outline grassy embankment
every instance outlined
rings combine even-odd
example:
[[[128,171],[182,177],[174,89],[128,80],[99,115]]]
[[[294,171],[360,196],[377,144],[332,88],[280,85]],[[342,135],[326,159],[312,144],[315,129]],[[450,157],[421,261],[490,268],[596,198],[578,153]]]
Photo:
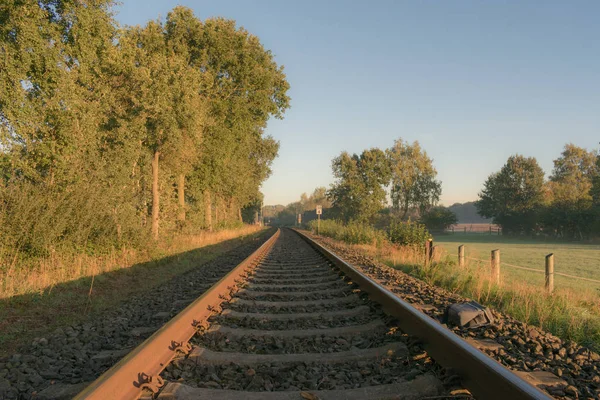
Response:
[[[439,252],[432,266],[424,267],[423,253],[412,248],[399,247],[386,242],[378,244],[374,241],[351,245],[384,263],[434,285],[475,300],[530,324],[536,325],[564,339],[573,340],[600,352],[600,286],[588,282],[559,277],[555,278],[555,292],[550,296],[543,289],[544,275],[540,273],[516,270],[503,266],[500,285],[491,282],[489,264],[469,260],[463,268],[457,265],[456,258],[447,253]],[[501,260],[507,263],[540,269],[544,269],[544,256],[553,251],[555,255],[555,270],[585,277],[600,279],[600,271],[595,270],[600,262],[600,246],[563,243],[552,243],[516,240],[494,236],[472,235],[435,237],[435,243],[454,255],[459,244],[465,244],[468,257],[484,259],[489,259],[489,250],[501,249]]]
[[[123,249],[102,257],[85,255],[67,256],[56,255],[25,265],[6,265],[0,271],[0,356],[14,352],[20,345],[28,343],[34,338],[51,332],[58,327],[72,325],[92,317],[95,313],[111,308],[133,295],[149,290],[226,252],[255,239],[264,232],[259,227],[247,225],[241,228],[176,237],[159,244],[152,250],[138,251]]]

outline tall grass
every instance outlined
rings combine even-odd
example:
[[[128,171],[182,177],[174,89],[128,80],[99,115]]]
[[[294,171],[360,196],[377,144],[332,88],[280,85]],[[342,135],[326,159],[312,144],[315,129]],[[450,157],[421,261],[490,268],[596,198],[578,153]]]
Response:
[[[72,281],[84,277],[96,276],[108,272],[130,267],[134,264],[207,246],[255,232],[262,228],[251,225],[245,225],[237,228],[227,229],[214,232],[203,232],[193,235],[183,235],[171,237],[169,241],[165,240],[152,249],[144,250],[126,248],[111,251],[104,255],[75,254],[52,252],[49,256],[35,259],[19,260],[15,258],[0,259],[0,298],[7,298],[19,295],[34,293],[41,293],[61,283]]]
[[[387,241],[385,233],[376,229],[369,225],[353,222],[346,224],[336,220],[321,220],[320,223],[319,234],[330,237],[351,244],[367,244],[376,246],[380,246]],[[308,223],[308,227],[313,233],[317,233],[317,221],[313,220]]]

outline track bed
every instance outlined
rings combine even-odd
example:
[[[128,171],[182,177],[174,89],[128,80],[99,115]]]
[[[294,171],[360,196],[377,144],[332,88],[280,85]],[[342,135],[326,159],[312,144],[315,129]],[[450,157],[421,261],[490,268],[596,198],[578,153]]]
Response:
[[[403,333],[397,326],[394,319],[388,316],[353,283],[342,275],[319,253],[292,231],[284,230],[273,246],[229,301],[222,304],[222,310],[209,319],[209,324],[190,340],[194,348],[186,357],[177,359],[161,374],[167,383],[159,394],[158,399],[210,398],[215,399],[312,399],[391,398],[408,399],[439,396],[461,388],[457,379],[433,361],[417,340]]]

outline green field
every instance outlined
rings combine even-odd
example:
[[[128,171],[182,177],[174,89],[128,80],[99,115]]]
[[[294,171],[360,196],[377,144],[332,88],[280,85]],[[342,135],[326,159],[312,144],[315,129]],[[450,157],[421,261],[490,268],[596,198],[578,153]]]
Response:
[[[544,285],[544,274],[530,271],[519,270],[506,265],[504,263],[512,264],[524,267],[537,269],[544,272],[545,256],[550,253],[554,253],[555,265],[555,271],[587,278],[600,280],[600,245],[571,243],[548,242],[481,234],[455,234],[453,235],[437,235],[434,239],[434,244],[443,247],[444,255],[449,254],[452,259],[456,260],[459,245],[464,244],[467,257],[489,261],[491,249],[500,249],[502,278],[505,282],[514,281],[526,282],[540,287]],[[555,288],[565,288],[586,289],[600,294],[600,283],[594,283],[555,275]],[[488,263],[481,263],[481,268],[490,268]]]

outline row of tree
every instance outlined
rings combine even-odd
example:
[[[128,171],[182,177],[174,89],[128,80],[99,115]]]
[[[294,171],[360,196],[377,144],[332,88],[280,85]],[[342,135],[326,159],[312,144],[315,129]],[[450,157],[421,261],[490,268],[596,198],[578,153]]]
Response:
[[[478,211],[482,216],[493,218],[493,222],[502,226],[503,232],[509,234],[538,234],[542,233],[556,237],[572,239],[583,239],[600,234],[600,158],[597,153],[568,143],[560,156],[554,160],[554,168],[547,181],[544,172],[535,158],[516,155],[510,157],[500,171],[493,174],[487,179],[476,203]]]
[[[288,87],[283,70],[257,38],[227,19],[218,18],[201,21],[186,7],[175,7],[164,20],[150,21],[148,25],[120,28],[113,18],[113,0],[77,1],[73,0],[7,1],[0,4],[0,223],[3,227],[0,247],[28,253],[44,253],[61,244],[76,248],[142,243],[149,231],[156,240],[160,230],[170,232],[184,228],[207,228],[242,219],[243,208],[258,208],[263,198],[258,189],[267,176],[280,145],[263,132],[270,117],[280,118],[289,106]]]
[[[376,148],[368,149],[359,154],[351,154],[344,152],[332,160],[332,168],[335,179],[329,190],[323,187],[317,187],[311,195],[302,194],[299,201],[291,203],[286,206],[272,206],[265,212],[265,216],[271,217],[274,223],[282,225],[295,225],[299,213],[305,216],[303,222],[316,218],[314,212],[316,205],[320,205],[325,209],[323,219],[338,219],[345,222],[368,223],[383,228],[388,226],[391,220],[421,219],[434,229],[442,229],[447,225],[457,222],[454,214],[443,208],[435,207],[441,195],[441,182],[436,179],[438,173],[433,166],[433,161],[421,147],[417,141],[411,144],[398,138],[391,148],[383,150]]]
[[[359,154],[342,153],[332,161],[332,169],[335,180],[327,194],[332,203],[332,214],[345,221],[369,222],[388,204],[387,197],[388,190],[391,198],[391,212],[403,219],[416,212],[417,217],[424,214],[439,201],[441,193],[441,182],[436,179],[437,173],[432,160],[416,141],[411,144],[398,138],[390,149],[383,150],[376,148],[368,149]]]

